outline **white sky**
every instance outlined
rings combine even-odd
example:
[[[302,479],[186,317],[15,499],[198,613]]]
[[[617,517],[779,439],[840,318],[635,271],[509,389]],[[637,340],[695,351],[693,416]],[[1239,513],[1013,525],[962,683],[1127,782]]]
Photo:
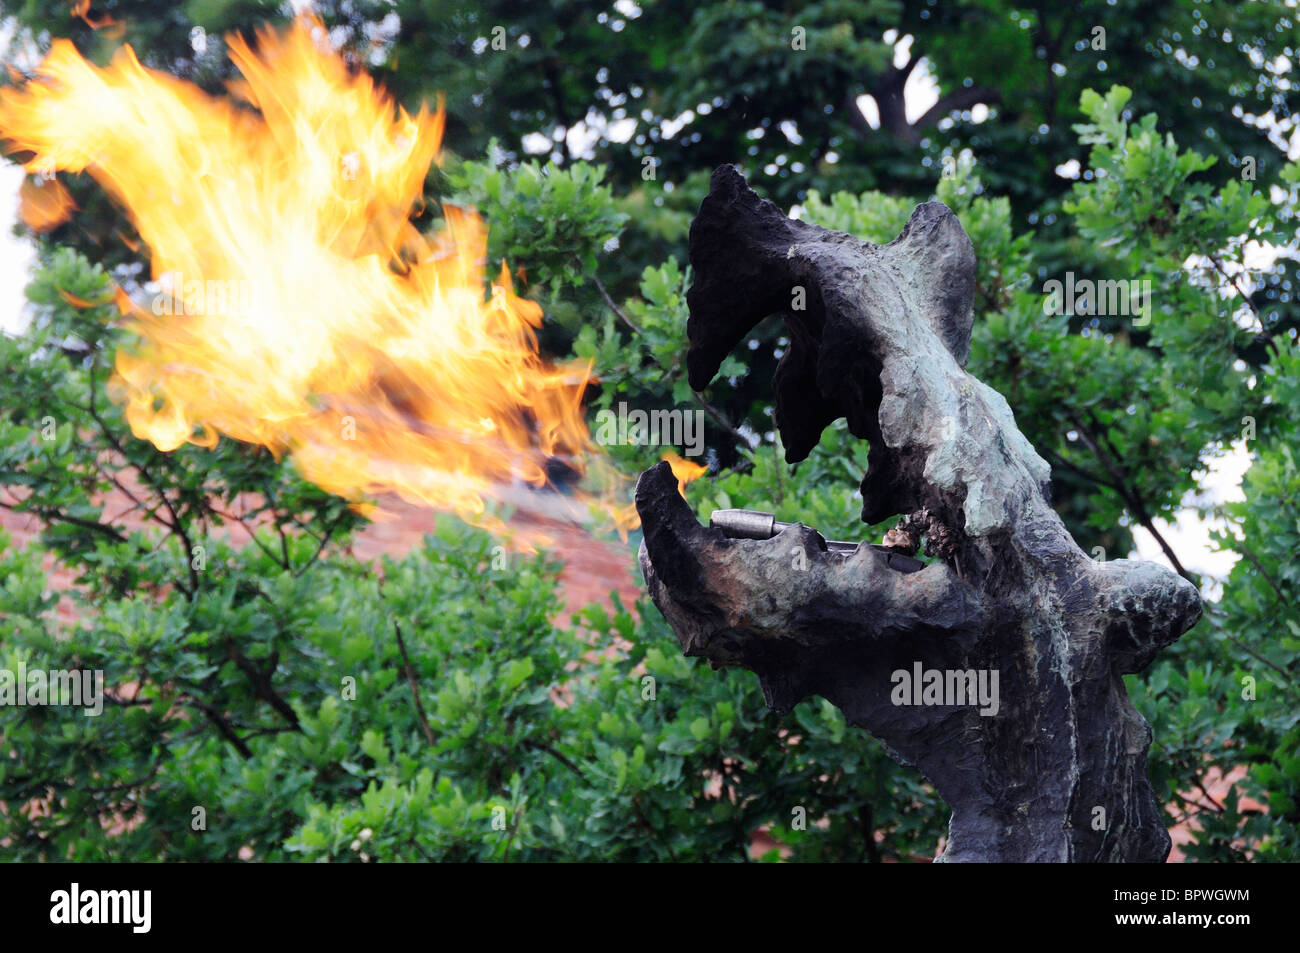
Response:
[[[1222,519],[1204,519],[1199,515],[1198,504],[1203,507],[1244,499],[1241,481],[1251,462],[1250,453],[1242,441],[1233,444],[1229,453],[1208,462],[1208,475],[1200,482],[1200,493],[1193,492],[1183,499],[1184,508],[1178,513],[1173,524],[1158,519],[1153,522],[1188,571],[1201,574],[1203,580],[1202,593],[1215,600],[1221,596],[1223,584],[1239,556],[1233,551],[1219,551],[1209,535],[1213,531],[1225,531],[1226,525]],[[1173,568],[1154,536],[1139,525],[1132,528],[1136,548],[1136,558],[1152,561]]]
[[[29,240],[19,238],[12,233],[18,210],[18,191],[23,178],[21,167],[5,160],[0,160],[0,332],[18,332],[25,324],[22,315],[24,300],[23,290],[28,280],[35,259],[34,248]]]

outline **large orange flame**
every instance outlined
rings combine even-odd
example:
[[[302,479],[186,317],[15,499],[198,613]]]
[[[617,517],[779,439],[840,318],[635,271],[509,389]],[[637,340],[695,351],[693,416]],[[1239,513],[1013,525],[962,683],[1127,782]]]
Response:
[[[428,169],[437,160],[443,124],[442,108],[412,117],[323,46],[325,30],[314,20],[301,20],[285,33],[261,30],[255,47],[232,35],[229,53],[245,79],[231,84],[232,100],[215,99],[177,78],[143,68],[128,46],[104,69],[87,64],[68,41],[56,40],[34,83],[0,93],[0,132],[16,150],[33,152],[28,170],[87,171],[125,207],[152,255],[153,276],[163,290],[151,303],[129,309],[139,344],[118,353],[113,391],[124,403],[133,432],[167,451],[187,442],[211,446],[221,434],[290,454],[306,478],[345,497],[390,493],[477,519],[489,497],[520,481],[540,486],[553,457],[581,469],[592,451],[580,405],[589,367],[550,367],[536,353],[540,306],[515,294],[504,263],[489,296],[483,288],[487,230],[475,214],[447,207],[443,231],[429,239],[412,226]]]

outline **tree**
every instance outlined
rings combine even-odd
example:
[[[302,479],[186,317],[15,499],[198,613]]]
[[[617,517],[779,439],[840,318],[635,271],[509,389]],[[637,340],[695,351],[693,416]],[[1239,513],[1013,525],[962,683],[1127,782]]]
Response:
[[[1207,824],[1192,853],[1203,858],[1294,856],[1295,845],[1265,820],[1204,799],[1196,787],[1210,768],[1249,767],[1248,785],[1283,819],[1294,815],[1294,644],[1278,633],[1297,603],[1289,535],[1295,330],[1289,271],[1297,172],[1250,127],[1202,115],[1263,114],[1283,92],[1269,63],[1292,47],[1290,12],[1267,3],[1202,26],[1189,5],[1092,5],[1048,34],[1107,27],[1107,70],[1095,70],[1095,51],[1064,49],[1065,78],[1035,52],[1044,28],[984,5],[817,5],[803,15],[810,47],[796,52],[778,4],[646,4],[618,30],[577,2],[546,15],[529,5],[398,3],[325,10],[358,64],[369,62],[402,99],[441,90],[449,94],[451,161],[428,182],[430,195],[479,206],[493,227],[491,254],[523,266],[548,316],[542,339],[551,352],[591,358],[601,382],[589,407],[690,408],[706,413],[715,471],[686,490],[697,513],[735,506],[771,511],[839,538],[879,538],[889,525],[863,527],[843,475],[865,468],[865,450],[837,425],[793,468],[769,419],[771,370],[789,343],[775,322],[758,326],[723,363],[720,380],[696,395],[685,376],[685,235],[712,163],[743,158],[763,190],[799,203],[805,220],[884,242],[931,189],[957,214],[977,253],[971,371],[1007,396],[1020,427],[1053,467],[1055,506],[1086,553],[1113,558],[1128,552],[1130,524],[1158,527],[1202,481],[1202,460],[1243,437],[1257,460],[1225,545],[1243,554],[1219,604],[1129,691],[1162,740],[1151,761],[1159,802],[1182,801]],[[327,539],[346,540],[350,511],[248,447],[158,454],[130,438],[103,389],[104,368],[118,343],[91,258],[132,288],[143,260],[114,236],[130,226],[86,183],[71,183],[83,213],[43,238],[32,334],[5,342],[0,474],[6,499],[49,522],[42,547],[5,551],[2,651],[54,669],[100,664],[111,686],[141,685],[97,720],[40,709],[5,709],[4,735],[26,758],[0,769],[0,803],[27,804],[54,786],[66,800],[60,812],[3,815],[29,856],[234,856],[239,847],[356,858],[389,814],[424,827],[412,842],[393,834],[367,856],[743,856],[753,829],[767,825],[795,858],[933,857],[946,813],[921,778],[901,770],[826,703],[801,703],[778,729],[745,674],[708,674],[680,659],[654,609],[586,610],[577,631],[635,646],[586,680],[560,673],[587,646],[556,622],[550,570],[530,564],[484,582],[490,538],[464,530],[384,573],[417,581],[383,590]],[[120,3],[108,11],[125,25],[124,37],[71,20],[63,3],[31,2],[14,14],[37,35],[69,35],[100,59],[119,41],[136,42],[144,59],[218,89],[226,73],[218,33],[265,15],[271,4],[188,4],[150,20],[146,4]],[[934,65],[942,97],[958,94],[967,78],[999,93],[988,119],[936,117],[934,130],[862,130],[842,98],[896,80],[883,33],[894,28]],[[644,143],[597,142],[591,160],[519,161],[524,135],[644,101]],[[1045,314],[1046,282],[1067,273],[1150,283],[1149,324],[1076,306]],[[191,571],[192,548],[233,498],[272,486],[259,546],[207,550],[209,572]],[[89,628],[73,640],[51,613],[41,558],[74,571]],[[142,490],[153,531],[104,520],[87,496],[115,479]],[[218,800],[229,818],[220,839],[178,839],[193,807]],[[661,123],[735,83],[738,94],[667,138]],[[779,126],[794,114],[806,150],[836,148],[838,162],[801,160]],[[654,463],[657,448],[606,447],[629,474]],[[559,712],[534,698],[568,679],[582,700]],[[145,820],[120,838],[105,837],[99,820],[127,817],[143,802]],[[359,709],[339,698],[344,673],[375,684]],[[476,730],[510,723],[491,749],[467,751]],[[1132,92],[1082,93],[1097,78],[1129,77]],[[1051,104],[1054,115],[1039,152],[1022,147]],[[1284,249],[1273,263],[1246,256],[1251,240]],[[683,36],[711,54],[683,70]],[[1081,164],[1077,182],[1048,174],[1071,157]],[[463,608],[431,619],[420,599]],[[1255,181],[1233,162],[1257,150]],[[506,808],[508,832],[492,831],[493,806]],[[795,808],[830,825],[791,826]],[[414,672],[428,733],[412,699],[407,671]],[[506,27],[507,51],[491,49],[494,25]],[[200,24],[208,45],[197,59],[190,30]],[[654,700],[642,700],[643,673],[657,680]],[[483,633],[519,635],[504,648]],[[401,21],[389,39],[380,12]],[[560,239],[538,243],[539,222]],[[547,55],[565,66],[549,81]],[[651,151],[657,177],[641,178]],[[704,796],[703,777],[725,796]]]

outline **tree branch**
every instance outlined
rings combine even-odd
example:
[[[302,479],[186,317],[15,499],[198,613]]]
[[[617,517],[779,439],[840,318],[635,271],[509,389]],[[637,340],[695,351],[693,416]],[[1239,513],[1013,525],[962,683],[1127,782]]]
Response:
[[[592,274],[592,280],[605,303],[614,314],[619,318],[622,323],[638,336],[643,336],[643,331],[618,307],[597,275]]]
[[[432,747],[436,746],[436,740],[428,721],[420,697],[418,687],[401,631],[399,623],[395,622],[394,627],[405,674],[420,726],[428,744]]]

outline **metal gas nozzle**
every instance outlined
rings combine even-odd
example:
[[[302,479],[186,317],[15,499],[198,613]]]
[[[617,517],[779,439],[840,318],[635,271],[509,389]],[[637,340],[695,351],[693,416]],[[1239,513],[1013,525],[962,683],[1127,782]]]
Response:
[[[710,526],[721,530],[728,538],[763,540],[772,538],[793,524],[776,521],[774,514],[744,509],[724,509],[714,511],[710,519]],[[868,547],[882,558],[890,568],[903,573],[912,573],[923,569],[925,564],[888,547],[872,544]],[[859,543],[846,541],[826,540],[827,551],[848,557],[859,548]]]

